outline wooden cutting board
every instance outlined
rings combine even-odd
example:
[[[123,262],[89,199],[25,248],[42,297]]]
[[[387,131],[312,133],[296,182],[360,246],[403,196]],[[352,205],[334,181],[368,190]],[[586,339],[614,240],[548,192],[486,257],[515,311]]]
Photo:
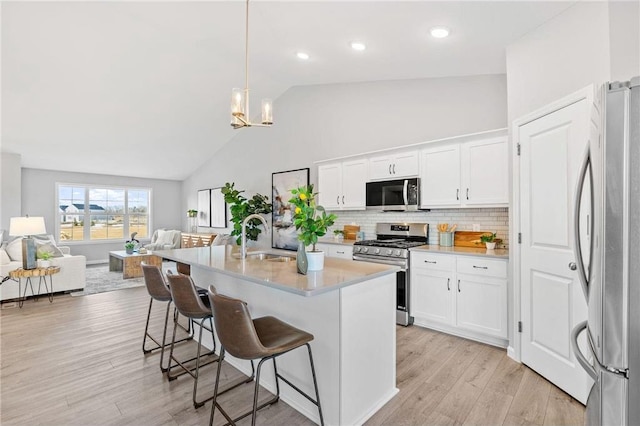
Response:
[[[493,234],[489,231],[456,231],[454,235],[454,246],[482,248],[485,244],[481,242],[480,237],[485,234]]]
[[[344,225],[343,231],[344,233],[344,239],[353,240],[357,239],[356,238],[356,234],[360,231],[360,226],[350,225]]]

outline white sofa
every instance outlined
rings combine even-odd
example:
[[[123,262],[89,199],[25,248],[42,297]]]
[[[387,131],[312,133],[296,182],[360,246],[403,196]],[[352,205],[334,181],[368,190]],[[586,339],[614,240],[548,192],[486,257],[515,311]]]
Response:
[[[53,275],[53,292],[59,292],[84,289],[86,280],[86,257],[81,255],[70,255],[70,248],[65,246],[57,246],[63,252],[64,256],[50,259],[52,266],[60,266],[60,272]],[[18,299],[18,282],[10,279],[0,285],[0,300]],[[3,278],[9,275],[9,272],[22,267],[22,261],[10,261],[9,263],[0,265],[0,276]],[[39,277],[33,277],[31,280],[34,286],[34,291],[38,292],[37,286],[39,281]],[[22,290],[24,293],[24,286],[27,280],[23,278],[22,281],[23,286]],[[31,296],[31,288],[27,292],[27,296]],[[41,293],[46,292],[43,286]],[[49,278],[47,278],[47,285],[49,282]]]

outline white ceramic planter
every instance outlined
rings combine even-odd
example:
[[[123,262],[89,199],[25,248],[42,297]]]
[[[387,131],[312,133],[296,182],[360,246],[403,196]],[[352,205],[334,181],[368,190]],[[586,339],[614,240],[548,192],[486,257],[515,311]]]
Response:
[[[47,268],[51,266],[51,261],[49,260],[38,260],[38,266],[42,268]]]
[[[489,250],[494,250],[496,246],[496,243],[494,242],[486,242],[486,248]]]
[[[308,271],[319,271],[323,269],[324,265],[324,251],[311,251],[306,253],[308,261]]]

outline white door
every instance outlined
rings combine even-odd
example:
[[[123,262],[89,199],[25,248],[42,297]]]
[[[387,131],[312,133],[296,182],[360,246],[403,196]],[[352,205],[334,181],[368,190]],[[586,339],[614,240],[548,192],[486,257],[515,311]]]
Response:
[[[342,198],[340,199],[342,208],[352,210],[364,210],[366,202],[366,180],[367,168],[366,159],[342,163]]]
[[[329,210],[333,209],[334,210],[340,208],[340,198],[342,195],[342,167],[341,163],[336,163],[319,166],[318,169],[318,194],[319,204]]]
[[[574,255],[574,229],[573,225],[574,201],[579,170],[589,138],[589,102],[584,99],[521,126],[516,130],[521,147],[520,166],[520,230],[522,234],[521,251],[521,315],[522,325],[521,358],[523,362],[581,402],[585,404],[591,382],[585,371],[577,362],[570,344],[570,334],[575,325],[587,318],[587,306],[577,272],[568,266],[577,261]]]
[[[454,144],[423,150],[422,155],[421,206],[426,208],[438,206],[460,206],[460,144]]]
[[[466,205],[508,205],[509,197],[509,178],[508,169],[509,163],[507,139],[503,138],[470,142],[463,145],[461,154],[462,158],[462,203]]]

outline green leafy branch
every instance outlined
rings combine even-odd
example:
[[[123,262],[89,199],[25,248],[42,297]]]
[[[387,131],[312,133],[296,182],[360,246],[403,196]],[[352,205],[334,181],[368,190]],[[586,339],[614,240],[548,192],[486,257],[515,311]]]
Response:
[[[252,214],[267,214],[272,212],[272,206],[267,196],[256,194],[249,199],[242,195],[245,191],[235,189],[235,183],[228,183],[220,190],[224,196],[225,202],[229,204],[232,218],[233,226],[232,236],[236,236],[237,245],[241,243],[242,223],[246,217]],[[262,231],[259,227],[262,223],[257,219],[251,219],[247,224],[246,235],[249,240],[257,241],[259,235]]]
[[[293,218],[293,222],[296,228],[299,232],[298,239],[303,242],[305,246],[313,245],[313,251],[316,251],[316,244],[319,238],[326,234],[328,227],[332,226],[337,218],[336,214],[327,214],[323,206],[316,204],[316,199],[317,193],[313,192],[313,185],[310,185],[291,190],[293,197],[288,201],[295,206]]]

